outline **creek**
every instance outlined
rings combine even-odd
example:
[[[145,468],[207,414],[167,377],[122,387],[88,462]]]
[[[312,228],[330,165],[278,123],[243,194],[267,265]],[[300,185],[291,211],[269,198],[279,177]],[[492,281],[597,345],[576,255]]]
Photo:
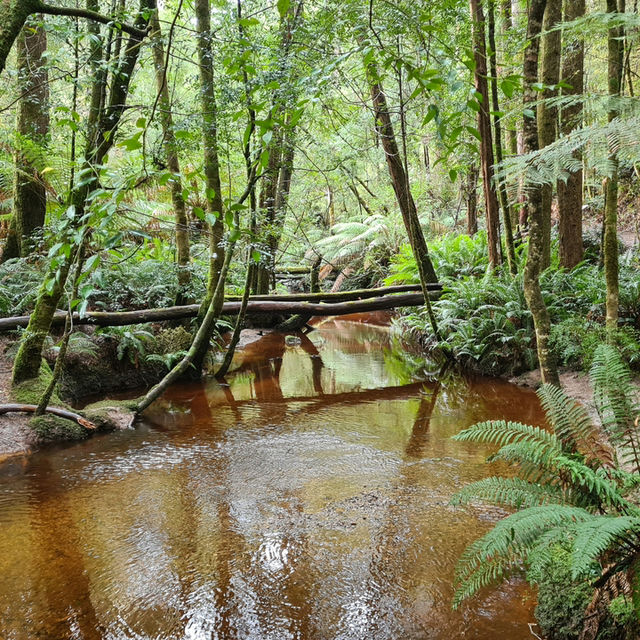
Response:
[[[172,387],[138,428],[46,450],[0,465],[0,637],[4,640],[149,640],[278,639],[322,640],[529,639],[535,599],[522,580],[513,580],[485,592],[456,611],[451,610],[455,562],[465,547],[506,513],[490,507],[452,508],[450,496],[465,484],[502,470],[485,462],[489,448],[453,441],[450,436],[480,420],[497,417],[541,424],[544,418],[535,394],[498,380],[451,378],[433,382],[397,345],[383,315],[322,320],[311,333],[292,341],[277,333],[257,335],[237,353],[225,386],[213,381]]]

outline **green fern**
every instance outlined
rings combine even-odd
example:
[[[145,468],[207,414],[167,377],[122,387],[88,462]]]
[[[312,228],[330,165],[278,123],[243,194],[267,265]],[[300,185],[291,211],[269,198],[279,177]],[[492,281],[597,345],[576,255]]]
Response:
[[[501,520],[483,537],[469,545],[460,559],[456,573],[454,607],[483,587],[499,581],[544,555],[558,543],[569,546],[572,576],[576,580],[598,578],[606,565],[608,574],[628,571],[640,554],[640,507],[628,498],[628,494],[640,485],[637,461],[638,427],[635,418],[639,409],[627,367],[612,346],[603,345],[597,350],[591,374],[596,402],[603,424],[602,431],[593,424],[586,411],[557,388],[544,385],[538,393],[554,433],[538,427],[503,421],[482,422],[461,431],[454,439],[464,442],[479,442],[498,445],[498,450],[489,459],[505,461],[516,468],[516,478],[488,478],[467,486],[452,498],[452,504],[461,505],[476,501],[488,502],[517,509],[514,513]],[[609,442],[631,453],[632,466],[621,467]]]

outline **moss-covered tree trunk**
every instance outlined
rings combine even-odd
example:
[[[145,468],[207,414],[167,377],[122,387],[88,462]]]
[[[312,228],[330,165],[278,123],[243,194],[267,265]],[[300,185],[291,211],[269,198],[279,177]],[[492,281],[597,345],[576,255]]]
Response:
[[[210,262],[208,288],[203,308],[207,307],[215,292],[225,258],[224,237],[224,208],[221,187],[218,139],[218,111],[215,90],[212,39],[210,20],[210,0],[195,0],[195,10],[197,29],[196,39],[200,80],[200,95],[202,118],[202,130],[204,153],[203,159],[205,179],[205,191],[207,210],[215,219],[210,226]]]
[[[44,226],[46,212],[46,190],[38,170],[36,157],[42,156],[42,151],[48,142],[50,120],[49,115],[49,93],[48,72],[44,58],[47,47],[47,38],[40,16],[24,27],[17,41],[17,61],[20,96],[16,126],[17,139],[16,146],[13,214],[15,234],[15,246],[20,256],[24,257],[30,254],[33,248],[35,232]],[[3,260],[14,256],[6,248],[3,254]]]
[[[559,181],[557,186],[558,200],[559,262],[561,267],[571,269],[582,261],[584,251],[582,233],[583,178],[582,169],[570,173],[565,181]],[[584,79],[584,42],[582,38],[565,33],[563,37],[563,53],[561,75],[563,96],[579,96],[583,93]],[[562,133],[566,135],[582,124],[582,104],[578,101],[574,104],[566,105],[561,108],[560,125]],[[564,0],[564,21],[569,22],[583,16],[585,12],[585,0]],[[574,153],[575,160],[581,161],[583,155],[578,151]]]
[[[490,117],[490,106],[487,79],[487,60],[485,36],[485,20],[480,0],[470,0],[470,6],[473,34],[473,48],[475,64],[474,79],[479,104],[477,117],[480,140],[480,159],[484,196],[490,266],[496,268],[501,262],[499,227],[499,205],[493,175],[494,156],[493,149],[493,140]]]
[[[113,75],[108,99],[105,109],[89,111],[88,135],[95,128],[96,136],[88,137],[84,163],[80,174],[82,178],[72,192],[70,199],[74,213],[68,241],[73,244],[74,231],[79,230],[84,222],[84,214],[90,192],[98,186],[98,176],[95,166],[102,162],[114,143],[119,123],[126,106],[129,85],[149,19],[155,9],[155,0],[140,0],[139,10],[135,24],[137,33],[130,36],[119,64]],[[23,336],[14,362],[12,378],[14,384],[37,377],[42,359],[42,349],[53,317],[63,293],[71,264],[75,258],[75,249],[65,258],[59,256],[53,263],[43,282],[28,326]],[[100,95],[100,88],[94,85],[92,93],[92,107],[96,107],[93,98]],[[107,80],[104,76],[98,75],[93,77],[96,84]],[[96,0],[88,0],[88,6],[97,5]],[[97,125],[93,126],[93,117],[97,118]]]
[[[617,228],[618,192],[618,160],[616,150],[612,147],[610,151],[609,158],[611,165],[611,172],[605,181],[605,208],[603,225],[604,230],[603,254],[606,285],[606,328],[609,333],[617,329],[618,319],[619,294],[618,251]],[[620,95],[621,77],[622,79],[623,31],[621,27],[614,27],[609,30],[608,39],[608,88],[609,94],[613,100]],[[607,13],[624,12],[624,0],[607,0]],[[609,108],[608,118],[611,122],[618,114],[615,104]]]
[[[158,105],[163,134],[163,143],[167,169],[171,173],[170,184],[172,202],[175,218],[176,259],[178,270],[178,292],[175,305],[187,304],[190,300],[186,290],[189,285],[191,273],[189,268],[190,258],[188,223],[184,198],[177,143],[175,135],[171,103],[169,94],[165,51],[159,19],[157,13],[152,17],[152,45],[156,78],[156,84],[159,97]]]
[[[495,0],[489,0],[488,17],[488,35],[490,51],[489,57],[492,77],[491,88],[491,93],[495,139],[495,155],[496,163],[500,164],[503,159],[502,130],[498,92],[498,72],[495,31]],[[506,254],[510,273],[517,274],[517,268],[511,210],[505,181],[501,180],[498,185],[498,191],[502,213]]]
[[[533,317],[536,335],[538,358],[543,382],[560,385],[555,361],[549,346],[550,318],[542,294],[539,279],[544,263],[544,218],[541,186],[537,184],[526,184],[528,216],[530,228],[528,254],[524,272],[524,288],[526,300]],[[538,95],[533,86],[538,80],[539,37],[541,30],[546,0],[530,0],[527,33],[527,47],[524,53],[523,73],[524,83],[524,107],[525,115],[523,125],[523,132],[525,151],[531,152],[539,149],[537,120],[534,113],[530,113],[535,107]]]
[[[562,0],[547,0],[543,21],[541,82],[545,86],[540,96],[542,100],[538,106],[538,135],[540,148],[550,145],[557,139],[557,108],[546,101],[556,96],[560,73],[561,43],[561,31],[554,28],[562,21]],[[542,226],[543,239],[542,268],[546,269],[550,265],[551,245],[551,215],[553,191],[553,185],[545,184],[542,189]]]

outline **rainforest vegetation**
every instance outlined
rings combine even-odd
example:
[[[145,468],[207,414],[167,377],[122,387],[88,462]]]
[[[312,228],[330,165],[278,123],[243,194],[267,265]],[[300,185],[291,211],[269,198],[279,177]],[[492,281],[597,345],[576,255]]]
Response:
[[[458,494],[457,503],[486,500],[516,509],[462,557],[457,602],[499,578],[520,572],[539,588],[539,622],[547,638],[634,638],[640,618],[639,414],[632,374],[640,368],[640,105],[635,95],[640,81],[640,13],[632,0],[276,0],[5,0],[0,7],[0,325],[11,343],[12,373],[4,402],[31,404],[39,430],[47,407],[63,405],[62,399],[108,389],[65,389],[65,362],[107,350],[131,371],[121,387],[147,385],[147,393],[129,406],[140,415],[175,381],[225,374],[243,326],[300,328],[313,313],[305,304],[347,304],[325,294],[380,287],[381,307],[399,307],[394,322],[435,361],[479,374],[509,377],[539,368],[543,385],[539,393],[552,429],[513,423],[483,423],[461,432],[457,439],[500,444],[496,457],[516,466],[513,478],[484,480]],[[560,371],[592,371],[598,423],[560,391]],[[214,358],[222,333],[234,332],[224,360]],[[100,312],[135,312],[120,323]],[[99,328],[82,329],[92,317]],[[149,309],[161,310],[147,323]]]

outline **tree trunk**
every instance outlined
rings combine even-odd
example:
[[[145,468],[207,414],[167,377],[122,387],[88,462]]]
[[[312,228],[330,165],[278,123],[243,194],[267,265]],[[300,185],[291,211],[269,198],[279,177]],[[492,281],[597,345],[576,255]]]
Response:
[[[188,226],[180,169],[177,140],[176,142],[167,78],[166,59],[159,18],[156,12],[152,19],[152,43],[157,89],[159,96],[159,110],[163,133],[163,142],[167,168],[172,175],[170,182],[171,195],[175,216],[175,227],[176,255],[178,271],[178,292],[176,300],[177,306],[189,302],[186,290],[189,285],[191,276],[189,268],[190,256]]]
[[[135,24],[139,35],[131,35],[127,43],[124,56],[113,77],[108,105],[101,114],[90,111],[89,133],[92,125],[91,118],[100,115],[95,138],[88,138],[84,165],[80,174],[83,178],[73,191],[69,199],[75,208],[73,222],[69,231],[70,235],[84,223],[83,218],[87,199],[91,191],[97,187],[98,179],[94,167],[102,161],[114,143],[117,130],[126,102],[130,80],[139,54],[140,45],[151,14],[155,8],[155,0],[140,0],[140,7]],[[63,294],[70,267],[75,257],[76,246],[69,257],[60,264],[54,264],[45,279],[40,289],[34,311],[31,315],[29,325],[22,339],[14,362],[12,380],[14,384],[37,377],[40,368],[42,348],[59,302]],[[88,0],[88,5],[97,4],[96,0]],[[96,82],[102,82],[102,78],[94,76]],[[98,91],[93,91],[92,96],[97,95]]]
[[[618,193],[618,160],[615,148],[610,148],[609,158],[612,165],[611,175],[605,180],[605,199],[603,255],[606,285],[606,329],[609,334],[617,328],[618,320],[619,291],[618,254],[617,225]],[[614,98],[620,95],[620,89],[622,72],[623,32],[622,27],[614,27],[609,30],[608,41],[608,87],[609,95]],[[607,0],[607,12],[611,13],[619,11],[624,13],[624,0]],[[611,121],[619,114],[615,106],[609,109],[608,119]]]
[[[51,5],[40,0],[0,0],[0,73],[4,70],[9,53],[15,41],[29,16],[35,13],[42,13],[48,15],[59,15],[86,18],[93,21],[105,24],[112,24],[114,21],[113,17],[103,15],[94,10],[67,7]],[[145,29],[140,29],[138,25],[131,26],[126,24],[120,24],[122,30],[141,39],[145,37]]]
[[[557,137],[557,108],[544,102],[557,95],[557,89],[547,88],[558,85],[560,73],[561,41],[561,30],[552,30],[562,21],[562,0],[547,0],[544,17],[542,43],[542,59],[541,82],[545,87],[541,94],[542,101],[538,106],[538,127],[539,147],[542,148],[553,143]],[[542,187],[542,224],[543,241],[542,270],[550,266],[551,242],[551,214],[553,190],[553,185],[547,184]]]
[[[429,256],[426,242],[420,224],[415,203],[408,185],[406,172],[401,159],[393,128],[385,94],[375,64],[371,62],[366,65],[366,72],[373,104],[376,130],[384,151],[388,169],[395,195],[418,267],[422,284],[437,282],[437,277]]]
[[[202,118],[204,153],[204,165],[207,211],[216,219],[210,226],[210,260],[209,277],[206,302],[208,303],[214,295],[219,277],[225,260],[225,250],[223,245],[224,229],[224,210],[221,187],[217,131],[217,106],[214,80],[212,39],[210,23],[210,0],[195,0],[195,10],[197,25],[197,47],[200,78],[200,94]]]
[[[524,287],[526,300],[533,317],[536,335],[538,358],[543,382],[558,385],[559,381],[556,365],[549,347],[550,319],[541,291],[539,279],[543,267],[544,253],[544,232],[542,190],[538,184],[527,184],[527,201],[530,229],[528,254],[524,272]],[[527,47],[524,52],[523,76],[524,80],[524,111],[531,111],[535,106],[537,94],[533,86],[538,80],[539,37],[541,30],[546,0],[531,0],[530,4],[527,33]],[[523,133],[525,152],[532,152],[538,149],[538,128],[535,114],[524,114]]]
[[[495,34],[495,0],[489,0],[489,28],[488,32],[489,38],[491,74],[492,78],[491,89],[494,130],[495,134],[495,158],[498,165],[503,161],[502,133],[498,93],[498,73]],[[511,210],[505,181],[501,179],[498,188],[503,217],[503,223],[505,235],[505,246],[510,273],[514,275],[517,273],[517,268]]]
[[[264,233],[265,250],[257,269],[256,279],[257,281],[256,294],[268,294],[274,270],[275,254],[271,252],[271,239],[274,234],[274,230],[276,215],[276,196],[278,187],[282,149],[282,143],[284,135],[281,127],[275,127],[269,147],[269,160],[263,176],[261,184],[259,208],[261,213],[260,226]]]
[[[480,0],[470,0],[470,6],[473,34],[473,47],[475,63],[474,79],[479,105],[477,117],[480,140],[480,159],[485,206],[490,267],[496,268],[501,262],[499,231],[499,213],[498,200],[493,179],[493,169],[494,159],[491,126],[489,113],[490,107],[487,80],[486,46],[485,41],[485,22]]]
[[[582,232],[583,177],[581,168],[569,175],[566,181],[559,181],[557,185],[558,197],[559,258],[561,267],[571,269],[582,261],[584,252]],[[563,95],[579,95],[583,94],[584,78],[584,42],[582,38],[564,34],[562,70]],[[564,106],[561,110],[561,129],[564,136],[582,124],[582,104],[578,101],[576,104]],[[585,0],[564,0],[564,21],[569,22],[583,16],[585,12]],[[583,155],[578,150],[573,156],[580,161]]]
[[[17,41],[17,53],[19,88],[21,97],[18,104],[16,170],[14,189],[14,212],[16,235],[21,257],[25,257],[30,254],[33,248],[33,233],[44,225],[46,212],[46,193],[44,185],[36,167],[29,157],[29,148],[32,144],[42,150],[47,144],[49,133],[49,96],[48,73],[43,57],[47,48],[47,36],[42,24],[26,25]]]
[[[478,232],[477,209],[477,189],[478,171],[475,163],[470,165],[467,176],[467,182],[465,191],[467,214],[467,235],[472,236]]]

